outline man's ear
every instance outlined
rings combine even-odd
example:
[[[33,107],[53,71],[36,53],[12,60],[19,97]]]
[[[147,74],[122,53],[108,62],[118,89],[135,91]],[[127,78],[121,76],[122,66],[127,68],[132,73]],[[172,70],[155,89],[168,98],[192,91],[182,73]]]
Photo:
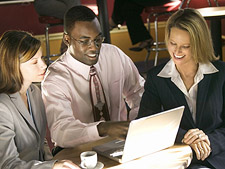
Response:
[[[70,44],[70,38],[68,34],[64,33],[63,34],[63,41],[68,47]]]

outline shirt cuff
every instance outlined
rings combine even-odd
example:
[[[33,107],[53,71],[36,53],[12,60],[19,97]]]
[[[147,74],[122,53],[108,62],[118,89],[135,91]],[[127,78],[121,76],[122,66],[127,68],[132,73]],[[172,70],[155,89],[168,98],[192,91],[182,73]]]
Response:
[[[92,124],[94,125],[89,126],[88,133],[89,137],[90,135],[90,140],[97,140],[105,137],[100,137],[98,132],[97,125],[102,122],[106,122],[104,121],[100,121],[98,122]]]

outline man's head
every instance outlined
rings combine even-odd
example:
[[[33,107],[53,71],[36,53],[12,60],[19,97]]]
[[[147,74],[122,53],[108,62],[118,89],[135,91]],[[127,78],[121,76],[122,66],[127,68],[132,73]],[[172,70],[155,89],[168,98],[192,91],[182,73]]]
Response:
[[[104,39],[102,35],[100,24],[97,18],[97,17],[93,11],[87,7],[83,6],[75,6],[66,12],[64,19],[64,41],[67,45],[69,49],[68,49],[71,55],[77,60],[87,65],[93,65],[97,63],[101,46],[101,44]]]

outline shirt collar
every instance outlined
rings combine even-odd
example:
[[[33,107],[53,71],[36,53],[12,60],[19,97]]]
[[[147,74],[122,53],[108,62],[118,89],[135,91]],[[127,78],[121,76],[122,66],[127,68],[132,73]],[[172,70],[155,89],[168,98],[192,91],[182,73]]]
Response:
[[[86,79],[89,80],[90,76],[89,75],[90,68],[91,66],[85,64],[79,61],[74,58],[73,57],[70,53],[68,49],[65,54],[65,58],[64,56],[65,61],[68,65],[70,67],[75,71],[76,71],[76,73],[82,76]],[[99,62],[98,64],[99,60],[95,65],[92,66],[95,66],[96,70],[99,68]]]
[[[174,63],[172,59],[163,67],[163,68],[158,74],[157,76],[167,78],[177,77],[180,76],[179,73],[176,68]],[[210,74],[220,71],[210,62],[206,63],[199,63],[199,67],[197,72],[197,76],[200,75],[198,76],[205,74]]]

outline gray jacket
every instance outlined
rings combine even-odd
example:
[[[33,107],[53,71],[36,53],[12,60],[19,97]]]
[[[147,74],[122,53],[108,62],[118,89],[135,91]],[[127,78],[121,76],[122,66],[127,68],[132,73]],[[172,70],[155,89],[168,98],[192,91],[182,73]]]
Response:
[[[16,169],[48,169],[52,168],[55,161],[44,161],[52,159],[52,157],[49,148],[45,139],[46,129],[46,116],[44,106],[39,88],[35,85],[31,85],[28,90],[33,114],[34,122],[22,99],[19,92],[12,94],[6,95],[8,94],[0,93],[0,168],[3,169],[15,168]]]

